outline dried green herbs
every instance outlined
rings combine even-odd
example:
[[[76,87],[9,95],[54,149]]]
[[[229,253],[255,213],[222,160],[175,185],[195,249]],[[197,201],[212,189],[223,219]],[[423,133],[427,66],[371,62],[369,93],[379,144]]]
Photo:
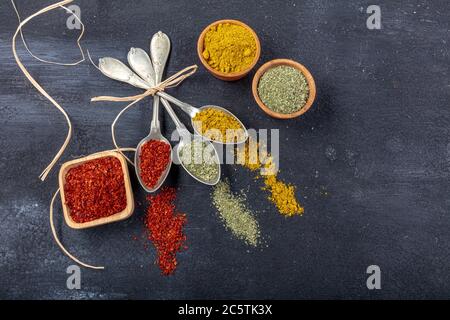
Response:
[[[256,246],[260,243],[260,236],[259,225],[253,214],[246,206],[244,197],[236,195],[231,192],[229,183],[226,181],[220,181],[214,188],[212,195],[213,203],[217,210],[221,219],[226,227],[238,238],[242,240],[249,245]]]
[[[309,96],[309,87],[306,78],[300,71],[293,67],[283,65],[272,68],[265,72],[260,79],[258,86],[258,94],[263,103],[270,109],[275,112],[286,114],[295,112],[301,109],[305,104]]]
[[[216,159],[216,155],[213,145],[200,140],[196,139],[189,143],[185,144],[180,151],[180,159],[186,170],[194,176],[203,181],[210,183],[212,183],[218,180],[219,172],[219,164]]]

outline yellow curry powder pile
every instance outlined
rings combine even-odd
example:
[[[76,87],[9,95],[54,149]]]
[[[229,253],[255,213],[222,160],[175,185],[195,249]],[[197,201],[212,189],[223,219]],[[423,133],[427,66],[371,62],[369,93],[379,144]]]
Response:
[[[193,117],[195,128],[204,136],[212,140],[222,142],[231,142],[244,140],[245,136],[245,132],[239,121],[231,115],[225,112],[215,108],[204,108]]]
[[[226,73],[238,72],[244,70],[252,64],[256,56],[256,41],[251,31],[244,27],[236,24],[225,23],[210,28],[207,32],[204,39],[204,46],[203,57],[213,69]]]
[[[238,158],[243,166],[252,171],[265,170],[264,174],[258,173],[257,178],[263,179],[264,185],[263,189],[270,192],[269,200],[275,204],[280,213],[286,216],[302,215],[304,213],[304,209],[298,201],[295,194],[296,188],[295,186],[286,183],[278,179],[278,173],[272,160],[271,154],[263,154],[258,158],[257,144],[252,142],[250,138],[242,148],[238,149]],[[249,146],[254,143],[255,149]]]

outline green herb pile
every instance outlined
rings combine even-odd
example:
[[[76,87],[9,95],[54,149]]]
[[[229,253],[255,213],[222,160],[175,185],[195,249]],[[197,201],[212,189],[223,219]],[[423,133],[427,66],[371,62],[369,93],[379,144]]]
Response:
[[[277,66],[266,71],[260,79],[258,86],[258,94],[263,103],[270,109],[275,112],[286,114],[294,113],[302,108],[305,104],[309,96],[309,87],[305,77],[298,69],[288,66]]]
[[[213,203],[217,210],[221,219],[226,227],[238,238],[242,240],[249,245],[256,246],[260,243],[260,236],[259,225],[253,214],[246,206],[244,197],[236,195],[231,192],[229,183],[226,181],[220,181],[214,188],[212,195]]]

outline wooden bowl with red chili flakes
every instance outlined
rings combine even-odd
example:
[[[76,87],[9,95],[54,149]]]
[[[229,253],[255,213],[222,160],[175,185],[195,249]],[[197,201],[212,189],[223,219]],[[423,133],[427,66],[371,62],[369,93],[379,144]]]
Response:
[[[69,227],[76,229],[83,229],[123,220],[131,216],[134,210],[134,201],[127,164],[125,158],[119,153],[115,151],[106,151],[64,163],[59,172],[59,184],[61,195],[61,199],[65,221]]]

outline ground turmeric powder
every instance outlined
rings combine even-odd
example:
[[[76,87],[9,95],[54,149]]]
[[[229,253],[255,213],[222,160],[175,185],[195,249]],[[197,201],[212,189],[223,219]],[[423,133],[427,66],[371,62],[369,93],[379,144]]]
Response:
[[[278,171],[273,163],[273,159],[270,154],[266,153],[262,154],[255,158],[255,148],[250,146],[257,146],[256,142],[250,138],[249,139],[246,144],[238,150],[238,159],[243,160],[242,165],[252,171],[255,171],[265,169],[265,173],[263,176],[259,171],[257,174],[257,178],[263,179],[264,185],[262,189],[270,192],[268,199],[275,204],[280,213],[286,216],[302,215],[304,213],[304,209],[297,200],[295,193],[296,187],[286,183],[278,179]]]
[[[244,129],[238,120],[226,112],[216,108],[204,108],[194,116],[193,121],[194,126],[200,134],[212,140],[222,142],[228,142],[243,141],[245,138],[245,133]]]
[[[304,213],[304,209],[299,203],[295,195],[295,186],[287,184],[279,180],[278,179],[276,174],[274,175],[270,175],[264,176],[264,182],[265,186],[264,189],[270,191],[271,194],[269,198],[276,206],[278,208],[279,212],[286,216],[301,215]]]
[[[230,73],[242,71],[249,67],[254,62],[256,55],[256,41],[251,31],[244,27],[236,24],[224,23],[226,24],[219,24],[210,28],[207,32],[204,39],[204,50],[202,54],[204,58],[213,69],[226,73]]]

